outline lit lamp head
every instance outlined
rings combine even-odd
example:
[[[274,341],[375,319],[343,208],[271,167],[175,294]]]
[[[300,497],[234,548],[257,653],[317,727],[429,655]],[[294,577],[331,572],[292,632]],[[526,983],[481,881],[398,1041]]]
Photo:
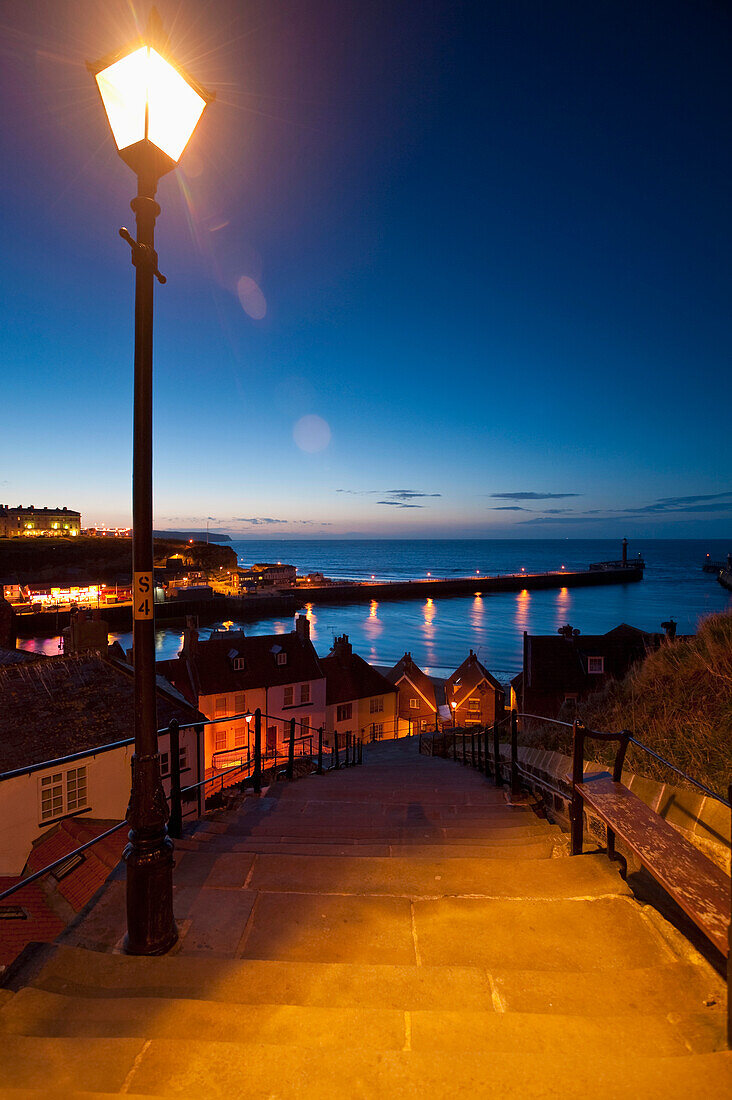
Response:
[[[139,176],[155,181],[175,168],[206,106],[215,98],[170,62],[148,41],[111,58],[87,66],[94,75],[120,156]]]
[[[244,716],[248,726],[250,725],[252,720],[254,716],[251,712],[247,711],[247,712]]]

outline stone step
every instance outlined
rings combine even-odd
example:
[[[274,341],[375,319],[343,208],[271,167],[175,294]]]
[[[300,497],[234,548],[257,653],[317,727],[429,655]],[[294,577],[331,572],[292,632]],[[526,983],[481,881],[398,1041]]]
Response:
[[[214,1041],[221,1040],[243,1046],[279,1046],[311,1049],[401,1051],[408,1045],[414,1051],[431,1051],[557,1054],[569,1058],[578,1047],[598,1047],[612,1034],[614,1046],[632,1057],[689,1055],[691,1035],[696,1055],[724,1048],[725,1014],[675,1015],[672,1022],[664,1015],[580,1017],[576,1015],[505,1013],[488,1010],[420,1010],[406,1012],[382,1007],[324,1007],[275,1004],[238,1004],[198,999],[114,997],[92,1000],[25,988],[0,1013],[1,1035],[78,1038],[130,1038]]]
[[[248,889],[283,893],[360,894],[417,897],[470,896],[492,898],[568,899],[618,895],[632,896],[629,888],[619,875],[617,867],[601,855],[586,855],[560,861],[491,861],[483,858],[438,860],[422,857],[378,859],[363,857],[354,860],[348,857],[257,854],[247,880]]]
[[[508,834],[503,830],[492,835],[489,839],[477,838],[445,838],[433,840],[432,844],[446,848],[476,845],[483,847],[510,848],[540,844],[550,846],[566,843],[567,835],[552,829],[528,836]],[[234,829],[230,832],[196,834],[190,839],[194,846],[189,849],[189,841],[180,846],[181,850],[204,850],[244,843],[260,846],[281,845],[287,841],[277,836],[252,836],[244,830]],[[292,843],[326,847],[335,844],[355,850],[377,844],[384,846],[430,846],[430,842],[423,839],[394,841],[390,839],[378,840],[341,837],[304,837],[296,835],[290,838]],[[180,844],[176,841],[176,849]]]
[[[121,996],[202,999],[239,1004],[282,1004],[327,1007],[369,1007],[401,1010],[483,1011],[492,1006],[503,1012],[589,1016],[616,1015],[639,1016],[679,1012],[690,1015],[723,1010],[726,996],[725,982],[707,966],[678,960],[659,963],[653,967],[617,969],[613,972],[487,969],[473,966],[403,966],[277,962],[268,960],[202,958],[181,953],[151,958],[111,954],[58,945],[38,973],[29,979],[29,986],[54,993],[96,999]]]
[[[451,839],[466,842],[490,843],[493,838],[526,838],[560,834],[560,829],[540,824],[515,825],[508,823],[482,828],[470,825],[447,827],[416,825],[410,827],[364,826],[313,824],[299,826],[296,822],[283,826],[272,820],[271,823],[254,825],[247,829],[234,825],[226,832],[228,836],[276,837],[281,840],[298,840],[322,838],[340,842],[346,839],[400,843],[415,839],[421,843],[431,840],[440,842]]]
[[[515,838],[503,841],[492,841],[488,844],[467,845],[459,842],[428,844],[401,844],[344,842],[340,843],[324,840],[282,842],[275,838],[262,837],[252,838],[227,838],[223,836],[209,842],[189,843],[184,846],[176,840],[176,851],[189,851],[213,854],[219,852],[289,854],[293,855],[371,857],[410,856],[440,859],[464,858],[505,859],[551,859],[555,844],[551,838]]]
[[[565,1053],[501,1052],[470,1052],[406,1050],[381,1052],[355,1049],[340,1057],[331,1048],[317,1049],[276,1045],[246,1046],[220,1040],[45,1038],[5,1036],[2,1055],[3,1084],[7,1088],[32,1088],[50,1094],[125,1090],[128,1095],[205,1096],[214,1100],[270,1100],[274,1096],[313,1100],[336,1096],[355,1096],[367,1100],[392,1096],[405,1100],[462,1096],[552,1098],[622,1100],[662,1096],[667,1100],[726,1100],[732,1089],[732,1055],[726,1053],[663,1057],[631,1057],[609,1039],[611,1032],[599,1038],[596,1049]],[[597,1048],[610,1045],[607,1055]]]

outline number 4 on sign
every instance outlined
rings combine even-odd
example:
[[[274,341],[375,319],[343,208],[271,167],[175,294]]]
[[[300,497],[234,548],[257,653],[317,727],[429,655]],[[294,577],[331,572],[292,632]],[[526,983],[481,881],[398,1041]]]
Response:
[[[153,618],[153,581],[152,574],[147,572],[134,572],[134,619],[145,620]]]

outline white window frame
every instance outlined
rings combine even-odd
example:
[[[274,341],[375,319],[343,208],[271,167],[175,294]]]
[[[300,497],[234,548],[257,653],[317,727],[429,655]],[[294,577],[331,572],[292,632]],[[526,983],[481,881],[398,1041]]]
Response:
[[[280,652],[276,654],[276,664],[279,666],[283,666],[287,664],[287,654],[284,652]]]
[[[587,663],[587,670],[589,675],[602,674],[605,672],[604,666],[604,656],[588,656]],[[594,663],[599,663],[599,667],[592,667]]]
[[[381,713],[384,711],[384,700],[383,695],[379,697],[372,697],[370,700],[370,714]]]
[[[246,666],[245,658],[238,656],[233,659],[233,668],[237,671],[244,670]]]
[[[219,752],[226,751],[228,747],[228,730],[224,727],[218,726],[214,728],[214,751]]]
[[[286,685],[283,690],[283,706],[288,707],[294,705],[294,685]]]
[[[243,714],[246,710],[246,694],[240,692],[235,695],[235,701],[234,712],[237,714]]]
[[[307,682],[300,685],[300,689],[299,693],[300,699],[300,704],[307,704],[311,702],[310,682]]]
[[[409,705],[410,709],[417,710],[419,709],[419,701],[416,697],[409,698]]]
[[[337,705],[337,712],[336,721],[338,722],[349,721],[352,717],[352,703],[347,703],[343,704]]]
[[[39,777],[38,787],[40,819],[42,823],[53,821],[65,816],[90,808],[88,789],[89,778],[87,765],[79,765]]]

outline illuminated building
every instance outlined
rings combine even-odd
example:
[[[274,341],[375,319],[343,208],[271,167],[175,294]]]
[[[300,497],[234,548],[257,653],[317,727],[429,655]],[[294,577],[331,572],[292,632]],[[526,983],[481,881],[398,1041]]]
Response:
[[[67,508],[56,509],[42,508],[38,509],[31,505],[25,508],[20,505],[13,509],[5,505],[0,505],[0,537],[41,536],[61,537],[66,536],[79,536],[81,527],[81,514]]]

